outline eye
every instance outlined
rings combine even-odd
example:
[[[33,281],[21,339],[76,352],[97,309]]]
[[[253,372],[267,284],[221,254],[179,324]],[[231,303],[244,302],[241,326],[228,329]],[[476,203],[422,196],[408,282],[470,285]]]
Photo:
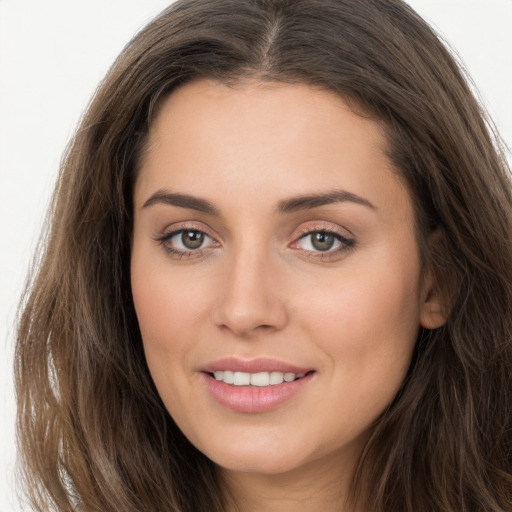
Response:
[[[317,251],[325,252],[337,249],[342,244],[338,236],[332,233],[319,231],[310,233],[300,238],[298,242],[304,250]]]
[[[195,230],[183,230],[173,235],[170,239],[168,243],[170,243],[180,250],[193,250],[201,248],[203,244],[209,237],[202,232]]]
[[[355,240],[347,237],[340,233],[324,229],[319,229],[315,230],[310,230],[306,232],[292,244],[291,248],[300,249],[314,256],[322,257],[323,259],[330,258],[335,258],[355,246]]]
[[[202,231],[195,229],[186,229],[182,229],[173,231],[155,239],[158,242],[163,246],[166,251],[173,255],[184,256],[202,252],[202,250],[212,246],[219,245],[212,238]]]

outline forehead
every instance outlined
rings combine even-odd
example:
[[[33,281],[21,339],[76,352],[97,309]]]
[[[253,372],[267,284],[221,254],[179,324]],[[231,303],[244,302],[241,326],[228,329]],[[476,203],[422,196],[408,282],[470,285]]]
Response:
[[[225,200],[234,195],[247,206],[254,196],[276,202],[285,197],[341,188],[365,197],[374,204],[396,202],[399,196],[407,195],[386,153],[387,139],[382,124],[354,113],[343,99],[332,92],[302,84],[247,82],[229,86],[209,80],[200,80],[179,88],[164,101],[150,129],[148,145],[135,191],[136,203],[140,204],[159,188],[169,188],[204,197],[217,193]]]
[[[194,136],[206,135],[212,145],[227,134],[241,141],[262,142],[257,149],[261,154],[263,143],[273,136],[277,143],[283,144],[307,133],[313,143],[325,138],[326,143],[335,138],[337,144],[363,144],[366,149],[372,148],[381,153],[386,148],[386,136],[384,125],[365,113],[357,115],[342,97],[327,89],[303,84],[289,84],[277,82],[243,81],[227,85],[213,80],[202,79],[181,86],[163,101],[151,126],[149,139],[151,146],[163,142],[167,144],[172,136],[186,135],[188,130],[194,131]],[[349,136],[354,131],[364,134],[364,138],[356,139]]]

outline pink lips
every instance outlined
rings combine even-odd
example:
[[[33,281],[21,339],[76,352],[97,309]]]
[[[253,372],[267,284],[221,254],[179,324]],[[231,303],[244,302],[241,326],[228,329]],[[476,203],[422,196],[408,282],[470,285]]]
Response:
[[[235,358],[224,358],[207,365],[201,369],[206,387],[215,400],[221,405],[234,411],[245,413],[260,413],[274,409],[288,400],[298,393],[311,382],[314,377],[315,373],[311,368],[303,368],[280,361],[263,358],[248,360],[243,360]],[[253,373],[278,371],[284,373],[307,374],[303,377],[293,381],[264,387],[252,386],[237,386],[218,381],[212,376],[213,372],[225,370]]]
[[[312,368],[303,368],[270,358],[261,358],[249,360],[244,360],[233,357],[228,357],[216,361],[203,367],[200,371],[212,373],[216,371],[227,370],[254,373],[268,371],[277,371],[285,373],[294,373],[296,374],[305,373],[312,370]]]

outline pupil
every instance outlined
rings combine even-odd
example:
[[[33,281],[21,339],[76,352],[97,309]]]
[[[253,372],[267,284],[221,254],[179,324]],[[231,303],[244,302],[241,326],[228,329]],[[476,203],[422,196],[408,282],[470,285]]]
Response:
[[[326,251],[332,248],[334,243],[335,239],[334,235],[326,233],[319,232],[312,235],[312,244],[317,250],[322,251]]]
[[[182,242],[185,247],[189,249],[195,249],[199,248],[202,244],[204,240],[204,234],[200,232],[194,231],[184,231],[182,234]]]

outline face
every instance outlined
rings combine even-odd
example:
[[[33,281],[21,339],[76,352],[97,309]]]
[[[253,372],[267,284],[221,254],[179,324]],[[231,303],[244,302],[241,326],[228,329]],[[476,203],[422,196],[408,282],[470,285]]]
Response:
[[[423,282],[411,198],[385,154],[386,139],[378,123],[355,115],[337,95],[307,86],[248,82],[231,87],[205,80],[183,86],[165,101],[150,131],[149,144],[135,187],[135,216],[131,270],[133,295],[149,369],[166,408],[187,437],[200,450],[227,471],[278,474],[329,461],[345,464],[358,455],[368,429],[394,398],[408,369],[419,325],[429,297],[428,286]]]

